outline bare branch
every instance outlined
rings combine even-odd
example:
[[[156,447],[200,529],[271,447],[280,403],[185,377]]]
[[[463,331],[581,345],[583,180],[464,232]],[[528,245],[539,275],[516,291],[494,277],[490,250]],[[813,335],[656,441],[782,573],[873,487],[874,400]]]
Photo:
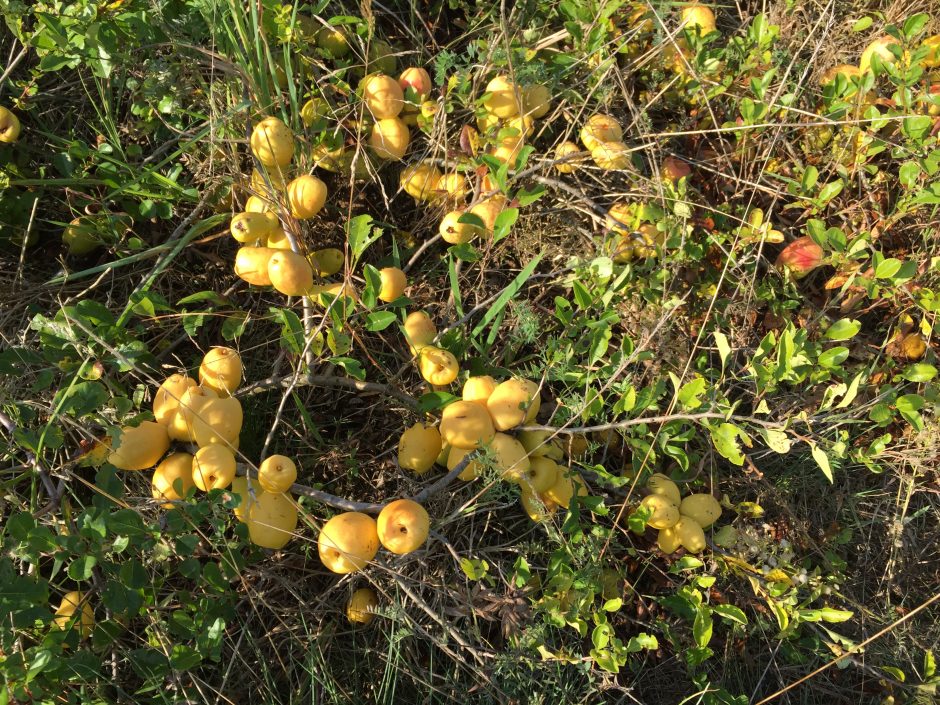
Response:
[[[667,423],[675,420],[696,421],[711,419],[719,419],[757,425],[765,428],[778,429],[785,428],[787,422],[780,422],[768,421],[751,417],[733,415],[717,412],[702,412],[693,414],[675,414],[647,417],[642,417],[616,422],[588,426],[572,427],[568,426],[558,427],[539,425],[529,425],[517,427],[513,430],[524,431],[543,431],[566,435],[613,430],[647,424]]]
[[[317,501],[341,510],[376,514],[386,505],[375,503],[353,501],[300,484],[293,484],[290,489],[293,494],[311,497]],[[442,491],[452,483],[457,477],[476,457],[477,453],[469,453],[450,471],[446,475],[411,498],[414,502],[422,503],[432,496]],[[246,464],[239,463],[236,467],[236,473],[241,476],[246,476],[252,479],[257,479],[257,471]]]
[[[405,393],[386,385],[370,382],[364,382],[348,378],[309,374],[298,377],[295,384],[293,374],[282,377],[273,377],[253,383],[239,390],[235,395],[237,397],[250,396],[277,388],[288,388],[292,386],[318,386],[336,388],[383,395],[396,399],[410,408],[418,411],[419,405],[418,400]]]

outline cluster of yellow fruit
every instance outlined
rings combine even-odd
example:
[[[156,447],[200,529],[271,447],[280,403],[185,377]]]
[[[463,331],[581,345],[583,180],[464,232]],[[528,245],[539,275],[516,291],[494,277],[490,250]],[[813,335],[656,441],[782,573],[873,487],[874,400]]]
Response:
[[[398,161],[403,159],[411,142],[410,125],[416,125],[422,110],[426,112],[433,110],[433,101],[428,107],[423,105],[432,88],[430,76],[425,69],[418,67],[409,67],[402,72],[397,80],[383,73],[374,73],[367,76],[360,82],[360,92],[364,104],[373,119],[368,141],[371,151],[379,160]]]
[[[13,143],[17,141],[21,132],[21,125],[19,120],[13,112],[4,106],[0,106],[0,143]]]
[[[239,278],[255,286],[272,286],[279,292],[289,296],[307,296],[324,305],[328,303],[327,296],[336,297],[342,295],[355,300],[357,296],[354,286],[345,282],[315,283],[313,278],[325,278],[342,271],[345,262],[343,252],[335,248],[320,249],[306,256],[302,255],[303,243],[288,237],[278,213],[288,212],[291,218],[302,220],[312,218],[323,208],[327,195],[327,187],[318,177],[308,174],[297,177],[286,185],[281,170],[290,163],[294,152],[294,136],[289,127],[277,118],[270,117],[258,123],[252,132],[251,145],[253,155],[266,167],[266,176],[255,170],[252,175],[252,188],[256,193],[248,198],[244,212],[234,215],[230,225],[230,233],[242,245],[236,253],[234,269]],[[382,286],[377,298],[390,303],[403,295],[407,282],[404,271],[388,266],[380,271]]]
[[[154,422],[145,421],[135,427],[123,427],[118,445],[107,460],[119,470],[144,470],[156,465],[152,478],[152,496],[168,509],[173,507],[173,501],[182,500],[194,486],[203,492],[233,486],[233,491],[241,496],[241,504],[234,510],[237,519],[247,522],[251,541],[265,548],[281,548],[288,542],[297,524],[297,507],[288,491],[298,476],[294,461],[282,455],[271,455],[260,464],[257,478],[249,491],[247,478],[236,476],[236,457],[243,418],[241,403],[233,395],[243,380],[243,364],[237,352],[228,347],[215,347],[205,355],[199,367],[198,381],[185,374],[173,374],[161,383],[153,398]],[[180,451],[165,456],[172,441],[197,444],[196,453]]]
[[[282,549],[293,536],[298,523],[298,507],[290,491],[297,477],[297,465],[286,456],[276,454],[267,457],[259,464],[257,479],[246,476],[235,477],[231,484],[231,492],[241,497],[240,502],[233,512],[238,520],[247,524],[250,540],[256,545],[271,549]]]
[[[690,69],[694,56],[687,40],[684,36],[680,36],[673,42],[664,43],[662,57],[664,64],[679,78],[681,83],[691,79],[691,73]],[[717,25],[714,13],[708,6],[700,4],[694,4],[683,7],[680,12],[680,28],[699,35],[704,36],[717,31]],[[654,38],[655,17],[646,9],[636,16],[641,22],[640,32],[646,37],[643,44],[650,45]],[[648,46],[641,47],[637,46],[637,51],[645,50]]]
[[[459,371],[459,364],[455,356],[445,349],[432,345],[438,334],[438,330],[428,314],[423,311],[416,311],[411,313],[406,317],[403,327],[406,341],[412,354],[416,356],[420,372],[425,381],[437,387],[449,385],[457,378]]]
[[[623,129],[619,122],[609,115],[599,113],[590,116],[580,130],[580,138],[583,145],[590,154],[596,166],[605,170],[625,170],[630,164],[629,150],[623,141]],[[555,149],[556,169],[561,173],[574,173],[579,167],[578,155],[582,153],[580,147],[572,141],[564,141]]]
[[[650,493],[641,501],[641,505],[652,513],[646,525],[659,530],[657,544],[664,553],[671,554],[681,546],[691,553],[700,553],[706,546],[704,531],[721,517],[722,507],[712,495],[703,493],[691,494],[683,498],[677,485],[665,475],[656,472],[649,479],[646,486]]]
[[[439,224],[439,232],[443,240],[450,244],[465,244],[479,236],[492,234],[498,215],[505,209],[507,201],[487,175],[481,179],[479,198],[467,209],[466,200],[471,191],[464,175],[457,171],[443,173],[433,161],[423,161],[405,168],[400,175],[400,187],[418,201],[441,203],[450,208]],[[493,145],[487,153],[504,163],[513,164],[534,130],[534,120],[545,116],[551,108],[551,95],[549,89],[540,83],[520,88],[505,75],[499,75],[488,81],[482,103],[484,114],[477,119],[478,131],[468,126],[469,141],[474,154],[481,143]],[[421,106],[422,114],[432,117],[437,105],[426,101]],[[480,219],[482,225],[471,218],[462,218],[469,213]]]
[[[606,227],[613,235],[607,246],[615,263],[621,264],[637,259],[655,256],[657,246],[662,247],[665,242],[665,233],[658,230],[657,226],[649,221],[644,209],[635,203],[615,203],[607,210]]]
[[[235,271],[240,278],[255,286],[271,286],[287,296],[311,296],[324,288],[314,286],[314,273],[325,276],[335,273],[342,267],[343,255],[332,250],[316,252],[307,257],[299,251],[299,244],[285,232],[280,214],[288,214],[291,219],[304,220],[314,217],[325,206],[328,189],[322,180],[310,174],[303,174],[287,182],[284,171],[290,164],[294,156],[295,138],[290,128],[277,117],[267,117],[255,125],[250,140],[252,153],[265,168],[264,174],[254,169],[251,178],[252,194],[247,200],[244,212],[234,215],[230,225],[230,233],[242,245],[236,254]]]
[[[634,203],[616,203],[607,210],[606,226],[615,236],[608,245],[614,261],[622,264],[634,259],[650,257],[656,255],[656,247],[664,245],[664,234],[657,229],[656,225],[643,217],[645,209]],[[618,170],[627,168],[630,163],[629,150],[623,142],[623,128],[615,118],[606,114],[598,113],[589,117],[580,131],[580,139],[597,167],[607,170]],[[568,174],[576,172],[582,163],[582,149],[573,141],[564,141],[555,149],[555,169],[561,173]],[[662,163],[660,171],[663,180],[674,184],[691,173],[687,162],[668,156]]]
[[[389,76],[374,74],[365,78],[361,86],[363,100],[375,121],[369,137],[370,148],[378,158],[388,160],[402,160],[410,142],[409,125],[420,119],[432,119],[437,110],[437,103],[426,100],[432,87],[429,75],[423,68],[412,67],[405,70],[397,82]],[[465,175],[458,171],[442,172],[433,161],[423,161],[403,168],[399,178],[401,189],[418,201],[440,203],[452,208],[441,221],[439,231],[443,239],[450,244],[463,244],[482,234],[492,232],[497,216],[505,208],[506,200],[502,194],[491,194],[497,190],[490,179],[484,178],[480,193],[490,194],[468,209],[463,206],[471,191]],[[484,103],[498,126],[502,126],[505,117],[512,136],[504,137],[492,153],[504,161],[515,158],[523,144],[524,137],[532,132],[532,118],[544,115],[548,109],[547,98],[530,113],[518,114],[523,103],[516,95],[514,86],[502,77],[497,77],[486,87],[491,98]],[[459,222],[466,212],[474,214],[482,221],[483,229],[471,222]],[[512,96],[511,100],[506,98],[507,89]],[[512,121],[519,121],[516,128]]]
[[[231,451],[237,448],[243,417],[240,401],[231,396],[242,381],[242,362],[236,351],[223,347],[215,347],[205,355],[199,367],[199,382],[185,374],[175,374],[165,379],[154,395],[153,404],[154,422],[145,421],[135,427],[123,427],[117,446],[113,448],[108,461],[118,469],[137,471],[154,467],[169,449],[171,441],[196,443],[205,459],[204,470],[198,470],[199,463],[190,454],[184,454],[190,462],[190,480],[184,480],[184,489],[194,485],[204,490],[227,486],[234,475],[234,456]],[[177,501],[182,498],[173,488],[175,479],[182,478],[178,471],[182,464],[177,460],[154,474],[154,497]],[[215,454],[221,451],[231,456],[231,463],[221,462]]]
[[[484,142],[492,144],[489,154],[505,164],[514,165],[526,141],[534,133],[534,121],[547,115],[551,109],[552,97],[549,88],[542,84],[533,84],[523,87],[518,86],[508,77],[501,74],[491,79],[486,86],[483,102],[484,114],[477,119],[477,126]],[[486,175],[481,181],[480,189],[482,198],[467,210],[459,208],[446,213],[438,228],[443,240],[452,244],[468,242],[481,232],[473,223],[459,222],[465,212],[477,216],[482,221],[484,234],[492,234],[496,219],[506,206],[506,199]],[[471,142],[476,142],[478,138],[472,135]]]
[[[462,398],[444,408],[439,426],[417,422],[402,434],[398,447],[398,465],[423,476],[436,463],[453,470],[472,452],[486,449],[501,477],[520,486],[523,507],[534,521],[539,521],[560,506],[567,507],[575,491],[583,496],[587,492],[580,475],[557,463],[563,459],[563,449],[546,432],[521,431],[512,436],[507,431],[534,420],[540,406],[538,385],[528,380],[515,378],[499,383],[490,376],[468,377],[463,387]],[[481,468],[479,459],[471,459],[457,477],[468,482],[477,477]]]
[[[867,45],[860,56],[859,65],[841,64],[828,69],[819,80],[825,86],[834,83],[840,75],[850,84],[872,70],[874,57],[877,56],[882,63],[893,65],[899,62],[898,56],[892,51],[891,47],[900,45],[899,39],[886,35],[874,40]],[[940,35],[932,35],[922,41],[920,48],[926,50],[920,61],[921,67],[925,69],[940,69]],[[940,75],[934,74],[926,77],[929,85],[929,93],[934,96],[940,94]],[[911,64],[912,54],[906,50],[901,53],[900,62],[902,67]],[[930,102],[927,107],[929,114],[933,116],[940,115],[940,107]],[[869,99],[874,101],[877,96],[869,95]]]
[[[365,111],[354,123],[357,131],[369,136],[365,139],[370,151],[378,160],[399,161],[403,159],[411,143],[411,126],[426,128],[433,124],[433,119],[438,109],[437,102],[426,100],[432,88],[430,76],[425,69],[418,67],[405,68],[396,81],[383,67],[393,71],[395,64],[393,55],[389,61],[370,61],[370,67],[376,66],[382,69],[364,76],[359,84],[359,91]],[[347,174],[353,171],[356,178],[363,178],[369,175],[367,160],[361,158],[354,163],[355,150],[348,150],[344,144],[341,128],[324,134],[312,151],[311,158],[314,166],[333,172]],[[328,119],[331,111],[329,103],[323,97],[315,96],[306,102],[301,110],[301,118],[308,129]]]
[[[412,499],[397,499],[384,506],[376,519],[364,513],[352,511],[339,514],[327,521],[321,529],[318,538],[318,552],[323,565],[334,573],[347,574],[362,570],[377,555],[380,545],[396,555],[404,555],[419,549],[426,542],[430,529],[430,518],[423,506]]]
[[[534,84],[523,87],[517,86],[508,76],[500,74],[490,80],[487,85],[482,103],[484,114],[477,119],[477,126],[482,134],[485,142],[494,144],[488,153],[503,163],[512,165],[518,157],[525,142],[534,132],[534,120],[541,118],[548,114],[551,108],[552,97],[549,89],[543,84]]]

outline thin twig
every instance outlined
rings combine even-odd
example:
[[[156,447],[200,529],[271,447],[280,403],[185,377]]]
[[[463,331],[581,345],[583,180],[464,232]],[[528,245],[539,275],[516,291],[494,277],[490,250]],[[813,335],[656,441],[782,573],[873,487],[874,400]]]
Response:
[[[346,511],[361,512],[371,514],[379,513],[386,504],[354,501],[312,488],[295,482],[290,489],[291,494],[307,496],[327,505]],[[454,468],[436,482],[422,490],[411,499],[419,504],[424,502],[432,496],[446,489],[457,477],[476,457],[476,453],[468,453]],[[240,463],[235,466],[237,475],[257,479],[257,471],[246,464]]]
[[[826,670],[850,657],[851,655],[862,652],[865,647],[896,628],[916,615],[940,599],[940,591],[920,605],[862,642],[848,649],[846,653],[824,664],[810,673],[784,687],[767,697],[753,704],[756,705],[764,705],[776,699],[801,684],[806,682]]]
[[[444,476],[434,483],[428,486],[422,490],[412,498],[415,502],[422,504],[430,497],[442,491],[454,481],[464,470],[471,461],[476,457],[477,453],[468,453],[457,465]]]
[[[25,450],[28,463],[38,474],[50,499],[50,503],[57,507],[62,495],[57,490],[48,472],[39,461],[38,457],[31,451]],[[4,426],[13,441],[17,428],[16,423],[8,416],[4,413],[0,411],[0,426]]]
[[[393,571],[389,569],[388,574],[394,579],[398,586],[412,602],[422,609],[429,616],[459,645],[465,650],[473,656],[477,663],[482,665],[484,662],[482,655],[475,649],[445,620],[428,606],[425,601],[408,588],[403,578]]]
[[[367,382],[341,377],[332,377],[321,375],[307,374],[297,378],[295,386],[317,386],[347,389],[361,392],[378,394],[394,398],[412,409],[419,410],[418,400],[392,387],[378,383]],[[252,396],[276,388],[290,388],[294,380],[294,374],[281,377],[273,377],[253,383],[239,390],[234,396],[238,397]]]
[[[541,425],[528,425],[518,427],[514,430],[523,431],[544,431],[570,435],[574,434],[621,429],[638,425],[664,423],[678,420],[691,421],[697,421],[709,419],[719,419],[754,424],[765,428],[778,429],[786,427],[787,422],[766,421],[761,419],[717,412],[703,412],[694,414],[673,414],[630,419],[618,422],[588,426],[572,427],[568,426],[556,427]]]
[[[0,77],[0,89],[2,89],[2,84],[9,76],[15,68],[26,56],[29,47],[24,44],[22,48],[19,52],[10,62],[3,73]]]

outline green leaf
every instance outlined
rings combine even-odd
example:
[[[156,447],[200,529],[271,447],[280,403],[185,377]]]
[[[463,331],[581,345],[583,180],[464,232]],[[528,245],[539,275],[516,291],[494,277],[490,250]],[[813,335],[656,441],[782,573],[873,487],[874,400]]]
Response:
[[[345,355],[352,349],[352,337],[342,330],[335,328],[330,328],[327,332],[327,345],[332,353],[340,356]]]
[[[924,28],[930,20],[930,16],[926,13],[917,13],[907,18],[904,23],[902,31],[905,38],[912,41]]]
[[[93,324],[89,326],[93,328],[99,325],[113,325],[115,322],[115,318],[108,308],[99,302],[89,299],[84,299],[75,305],[74,310],[76,316],[81,318],[86,325]]]
[[[469,212],[464,212],[458,219],[458,223],[469,225],[482,231],[486,226],[485,222],[480,215]]]
[[[13,565],[13,561],[4,556],[0,558],[0,608],[5,612],[9,612],[19,608],[27,608],[35,605],[48,603],[48,584],[44,579],[40,579],[35,575],[20,575]]]
[[[837,404],[835,408],[847,408],[857,396],[860,383],[864,379],[865,375],[864,373],[858,373],[850,383],[841,401]]]
[[[822,352],[818,359],[818,363],[821,367],[830,368],[836,367],[840,365],[848,358],[849,352],[848,348],[842,346],[838,346]]]
[[[0,351],[0,375],[15,376],[21,376],[25,374],[30,365],[39,365],[44,362],[43,357],[36,352],[19,347],[12,346],[7,349]]]
[[[359,361],[352,358],[344,357],[335,357],[330,359],[330,362],[340,367],[350,376],[360,381],[364,381],[366,377],[366,373]]]
[[[899,181],[904,187],[909,189],[914,187],[921,172],[921,168],[919,164],[913,161],[907,161],[902,164],[899,169]]]
[[[697,610],[695,618],[693,622],[693,637],[696,643],[700,647],[704,647],[708,645],[712,637],[713,631],[713,622],[710,609],[704,605],[700,605]]]
[[[789,452],[791,448],[791,442],[786,432],[776,429],[766,429],[760,429],[760,434],[763,437],[769,448],[780,454],[785,454]]]
[[[707,382],[704,378],[700,377],[687,383],[679,390],[677,398],[680,405],[687,409],[692,410],[701,406],[702,402],[699,398],[706,390],[708,386]]]
[[[801,181],[801,188],[804,193],[810,192],[816,184],[818,180],[818,169],[810,164],[804,171]]]
[[[670,566],[670,573],[676,574],[685,571],[696,570],[704,566],[704,562],[692,555],[685,555]]]
[[[470,580],[477,581],[481,579],[487,575],[489,568],[488,562],[484,560],[478,559],[460,558],[460,567]]]
[[[493,234],[493,243],[498,242],[508,236],[511,228],[517,222],[519,215],[519,210],[516,208],[507,208],[499,213],[494,223]]]
[[[137,538],[142,536],[147,532],[140,516],[137,512],[131,509],[120,509],[107,516],[107,526],[109,531],[115,535],[124,535],[133,538]]]
[[[659,644],[657,638],[653,635],[645,633],[641,633],[629,639],[627,643],[626,648],[629,653],[637,653],[644,650],[655,650],[659,648]]]
[[[636,401],[636,390],[631,384],[626,389],[614,403],[614,407],[613,410],[615,414],[621,414],[629,412],[635,407]]]
[[[886,673],[893,678],[899,682],[903,684],[906,680],[906,675],[903,670],[892,666],[881,666],[880,668]]]
[[[188,336],[195,336],[199,330],[207,321],[209,317],[207,313],[195,313],[185,312],[181,314],[182,327]]]
[[[801,621],[813,623],[820,622],[822,617],[819,609],[801,609],[798,613]]]
[[[46,668],[53,661],[52,652],[47,649],[40,649],[34,653],[27,672],[25,682],[28,684]]]
[[[16,541],[21,542],[25,542],[29,537],[31,532],[36,526],[36,521],[30,513],[26,512],[16,513],[9,517],[4,527],[7,534]]]
[[[572,282],[572,288],[575,302],[579,309],[584,310],[590,308],[593,302],[593,298],[584,284],[576,280]]]
[[[714,334],[715,342],[718,349],[721,362],[722,370],[726,367],[727,360],[731,353],[731,347],[727,338],[723,332],[715,330]]]
[[[149,291],[139,291],[131,294],[129,303],[133,311],[139,315],[153,317],[159,312],[164,311],[172,311],[172,308],[163,296],[155,292]]]
[[[370,264],[366,264],[363,269],[363,273],[366,284],[362,291],[360,299],[364,307],[371,310],[376,305],[382,286],[381,275],[378,269]]]
[[[508,166],[495,157],[485,154],[480,156],[480,160],[486,164],[489,169],[490,176],[500,192],[507,192],[507,182]]]
[[[228,341],[233,341],[240,337],[244,332],[247,326],[249,319],[249,315],[247,311],[232,311],[226,317],[221,329],[222,338]]]
[[[902,132],[910,139],[916,142],[920,142],[929,136],[933,121],[932,117],[924,115],[905,117],[902,122]]]
[[[518,589],[524,587],[532,577],[532,572],[529,564],[524,556],[519,556],[514,564],[514,569],[515,573],[514,580],[515,585]]]
[[[395,313],[391,311],[380,311],[367,314],[366,319],[365,328],[370,331],[377,332],[386,329],[396,321],[397,317]]]
[[[766,600],[778,623],[780,631],[783,632],[787,629],[790,623],[790,617],[786,607],[777,601],[770,597],[767,597]]]
[[[455,258],[463,261],[472,262],[478,261],[481,256],[479,252],[468,243],[464,243],[448,248],[448,252]]]
[[[710,432],[713,444],[720,455],[736,465],[742,466],[744,462],[744,458],[739,445],[738,438],[741,431],[737,426],[727,423],[723,423],[715,427],[711,427]]]
[[[713,605],[711,609],[724,619],[730,621],[743,625],[747,625],[748,621],[744,612],[739,608],[735,606],[727,604],[721,604],[717,605]]]
[[[822,621],[829,623],[839,623],[844,622],[850,619],[854,616],[854,612],[825,607],[820,610],[820,614]]]
[[[224,306],[230,304],[229,300],[218,293],[210,290],[205,290],[185,297],[177,302],[178,306],[205,301],[209,301],[218,306]]]
[[[840,194],[844,187],[844,183],[841,181],[834,181],[825,184],[821,190],[817,200],[822,204],[826,204]]]
[[[639,535],[645,532],[647,522],[652,516],[652,510],[647,506],[640,504],[627,517],[628,528]]]
[[[592,635],[592,642],[596,650],[597,649],[604,649],[610,642],[612,634],[612,629],[609,624],[599,624],[594,628]]]
[[[929,381],[938,375],[935,367],[927,363],[915,363],[906,368],[902,375],[903,378],[909,381],[917,383],[921,383]]]
[[[530,262],[526,266],[503,291],[472,331],[471,338],[476,338],[486,327],[492,323],[524,286],[542,258],[543,254],[541,253]],[[491,330],[489,338],[495,340],[496,330]]]
[[[852,32],[857,33],[862,32],[868,29],[873,23],[873,18],[870,16],[864,16],[856,21],[852,26]]]
[[[97,564],[97,558],[93,555],[87,554],[77,558],[71,562],[68,568],[67,573],[72,580],[79,581],[83,581],[87,580],[91,577],[93,569]]]
[[[856,319],[843,318],[832,324],[826,331],[826,337],[832,340],[840,341],[850,339],[856,335],[861,327],[861,323]]]
[[[925,400],[922,396],[915,394],[908,394],[900,397],[896,400],[895,404],[898,411],[915,429],[919,431],[923,429],[923,420],[918,412],[923,407]]]
[[[202,662],[202,656],[195,648],[182,644],[177,644],[172,647],[170,655],[170,662],[173,669],[179,671],[185,671],[195,667]]]
[[[923,677],[924,681],[932,679],[936,672],[936,662],[932,650],[929,649],[924,652]]]
[[[813,442],[811,445],[811,455],[823,473],[830,483],[833,483],[833,476],[829,459],[826,453]]]
[[[516,195],[516,199],[520,206],[524,207],[534,202],[546,193],[546,187],[540,184],[529,190],[521,189]]]
[[[880,263],[876,268],[874,274],[875,277],[881,279],[890,279],[901,269],[902,263],[901,261],[895,258],[887,258]]]
[[[443,408],[451,403],[461,398],[450,393],[438,391],[423,394],[418,401],[418,407],[421,412],[430,413]]]
[[[619,673],[621,664],[610,649],[599,649],[595,648],[590,650],[590,655],[598,668],[613,674]]]
[[[280,323],[281,327],[281,344],[284,349],[293,354],[298,355],[302,354],[304,349],[305,333],[301,320],[298,315],[291,310],[273,307],[268,308],[275,322]]]
[[[107,388],[101,383],[93,381],[75,383],[68,387],[62,388],[55,396],[54,405],[61,403],[61,411],[76,417],[80,417],[98,410],[109,398]]]
[[[370,245],[381,237],[383,231],[378,228],[373,228],[372,224],[373,220],[371,215],[363,214],[350,219],[347,223],[347,240],[349,244],[352,255],[352,266],[355,267],[355,265]]]

